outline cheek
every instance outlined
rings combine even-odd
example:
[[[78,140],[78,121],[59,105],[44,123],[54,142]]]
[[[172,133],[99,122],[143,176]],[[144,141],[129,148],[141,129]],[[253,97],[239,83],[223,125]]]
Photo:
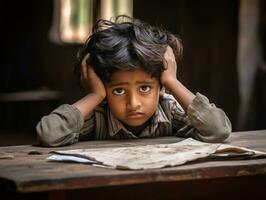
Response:
[[[116,97],[107,93],[107,100],[110,111],[117,117],[119,118],[119,116],[123,114],[124,109],[124,105],[119,98]]]
[[[150,95],[149,97],[145,99],[145,106],[148,110],[147,111],[151,112],[149,113],[154,113],[156,110],[158,105],[159,99],[159,89],[158,91],[156,90],[157,91],[151,94]]]

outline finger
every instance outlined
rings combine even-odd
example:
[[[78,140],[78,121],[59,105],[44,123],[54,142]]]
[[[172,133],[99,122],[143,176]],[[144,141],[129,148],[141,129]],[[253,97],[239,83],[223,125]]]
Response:
[[[164,56],[163,63],[166,70],[168,67],[169,52],[169,46],[167,46],[164,53]]]
[[[81,65],[81,80],[86,80],[88,76],[88,70],[86,60],[88,59],[89,55],[88,53],[83,59]]]
[[[165,56],[171,57],[173,55],[173,51],[171,47],[168,45],[165,51],[164,57]]]
[[[165,52],[164,57],[166,60],[166,61],[175,62],[175,56],[173,50],[170,46],[167,46],[167,48]]]
[[[95,73],[92,67],[89,67],[87,70],[88,76],[93,76]]]

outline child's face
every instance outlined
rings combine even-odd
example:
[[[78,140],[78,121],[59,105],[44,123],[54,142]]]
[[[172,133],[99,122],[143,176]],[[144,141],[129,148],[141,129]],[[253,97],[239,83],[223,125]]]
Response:
[[[111,111],[114,115],[118,119],[128,126],[132,127],[132,128],[140,126],[147,122],[150,118],[156,111],[159,99],[160,86],[159,82],[156,78],[152,78],[150,74],[147,73],[141,69],[135,69],[133,70],[125,71],[123,70],[115,72],[112,76],[110,82],[106,84],[107,99],[108,105]]]

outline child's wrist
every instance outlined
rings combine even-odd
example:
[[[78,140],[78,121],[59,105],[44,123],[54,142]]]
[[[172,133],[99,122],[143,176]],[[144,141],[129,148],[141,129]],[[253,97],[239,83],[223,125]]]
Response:
[[[172,90],[170,89],[172,88],[178,84],[181,83],[175,78],[169,78],[163,82],[162,81],[162,85],[168,90]]]
[[[91,99],[92,97],[95,101],[100,103],[105,99],[106,95],[105,94],[95,93],[90,93],[86,95],[90,96]]]

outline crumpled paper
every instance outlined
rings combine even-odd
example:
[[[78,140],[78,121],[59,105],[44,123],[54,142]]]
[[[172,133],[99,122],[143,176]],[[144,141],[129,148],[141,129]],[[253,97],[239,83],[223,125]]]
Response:
[[[131,147],[102,148],[92,149],[79,149],[53,152],[58,156],[61,156],[61,162],[63,159],[64,155],[68,155],[93,161],[98,165],[120,169],[129,169],[133,170],[150,169],[154,169],[175,166],[181,165],[185,163],[203,158],[218,159],[243,159],[261,157],[266,157],[266,152],[257,151],[241,147],[218,143],[206,143],[189,138],[180,142],[168,144],[160,144]],[[57,160],[52,158],[53,156],[47,159],[53,161]]]

